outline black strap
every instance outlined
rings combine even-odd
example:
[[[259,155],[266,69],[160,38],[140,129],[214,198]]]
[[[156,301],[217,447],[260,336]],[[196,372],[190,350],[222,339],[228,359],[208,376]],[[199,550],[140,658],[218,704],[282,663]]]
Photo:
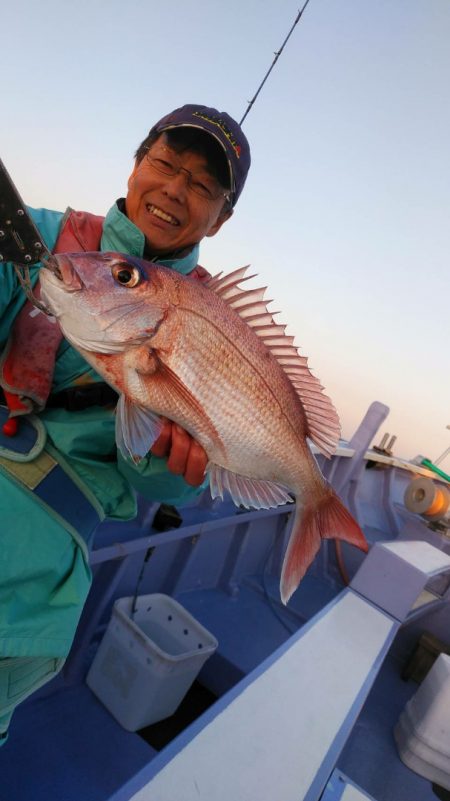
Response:
[[[104,382],[97,382],[90,384],[70,388],[49,396],[46,405],[47,408],[63,408],[69,411],[76,411],[85,409],[94,406],[105,406],[117,403],[118,395],[114,389]]]
[[[109,385],[104,382],[99,382],[76,387],[70,388],[49,396],[46,405],[47,408],[63,408],[69,411],[76,411],[85,409],[95,405],[104,406],[116,404],[118,399],[118,394]],[[0,387],[0,404],[6,406],[6,402],[2,387]]]

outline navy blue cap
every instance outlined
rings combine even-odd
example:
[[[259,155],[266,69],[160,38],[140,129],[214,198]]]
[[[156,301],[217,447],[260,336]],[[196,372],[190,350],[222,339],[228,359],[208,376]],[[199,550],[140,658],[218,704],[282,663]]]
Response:
[[[178,127],[189,127],[198,128],[210,134],[219,142],[225,153],[230,173],[231,203],[235,205],[243,189],[251,161],[249,144],[239,124],[225,112],[220,112],[213,108],[194,104],[188,104],[171,112],[152,127],[150,133],[158,133]]]

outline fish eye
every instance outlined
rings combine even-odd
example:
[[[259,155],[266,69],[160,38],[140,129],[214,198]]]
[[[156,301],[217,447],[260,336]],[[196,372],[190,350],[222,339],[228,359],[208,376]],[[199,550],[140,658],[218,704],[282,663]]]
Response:
[[[112,268],[112,276],[117,283],[128,288],[132,288],[138,285],[141,279],[141,274],[137,268],[124,262],[124,263],[115,264]]]

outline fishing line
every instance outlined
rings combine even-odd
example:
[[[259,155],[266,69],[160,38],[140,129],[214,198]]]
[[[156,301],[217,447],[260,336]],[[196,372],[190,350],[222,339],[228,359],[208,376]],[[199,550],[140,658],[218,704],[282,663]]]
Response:
[[[253,98],[248,103],[248,107],[239,124],[241,125],[249,113],[265,83],[279,58],[284,48],[294,29],[298,23],[305,9],[310,0],[306,0],[303,6],[299,12],[291,28],[282,45],[278,51],[275,51],[275,57],[270,67],[258,88]]]
[[[131,619],[134,620],[137,609],[137,604],[139,596],[139,591],[146,568],[147,564],[151,558],[155,550],[155,546],[151,546],[147,549],[137,580],[135,590],[132,601],[131,612]]]
[[[13,266],[21,286],[29,301],[37,308],[49,317],[53,315],[52,311],[39,299],[34,294],[28,265],[24,265],[13,262]],[[55,274],[57,272],[57,268],[52,254],[48,253],[48,258],[44,263],[44,255],[42,259],[42,266],[52,270]]]

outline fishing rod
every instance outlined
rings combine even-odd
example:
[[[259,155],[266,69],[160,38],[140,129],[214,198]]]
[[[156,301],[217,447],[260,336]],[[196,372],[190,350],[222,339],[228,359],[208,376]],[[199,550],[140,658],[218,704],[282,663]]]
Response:
[[[305,0],[304,5],[298,13],[296,18],[291,28],[282,45],[278,51],[275,51],[275,57],[270,67],[258,88],[253,98],[248,103],[248,107],[239,123],[241,126],[254,104],[258,96],[281,54],[294,29],[298,23],[305,9],[309,2],[309,0]]]

